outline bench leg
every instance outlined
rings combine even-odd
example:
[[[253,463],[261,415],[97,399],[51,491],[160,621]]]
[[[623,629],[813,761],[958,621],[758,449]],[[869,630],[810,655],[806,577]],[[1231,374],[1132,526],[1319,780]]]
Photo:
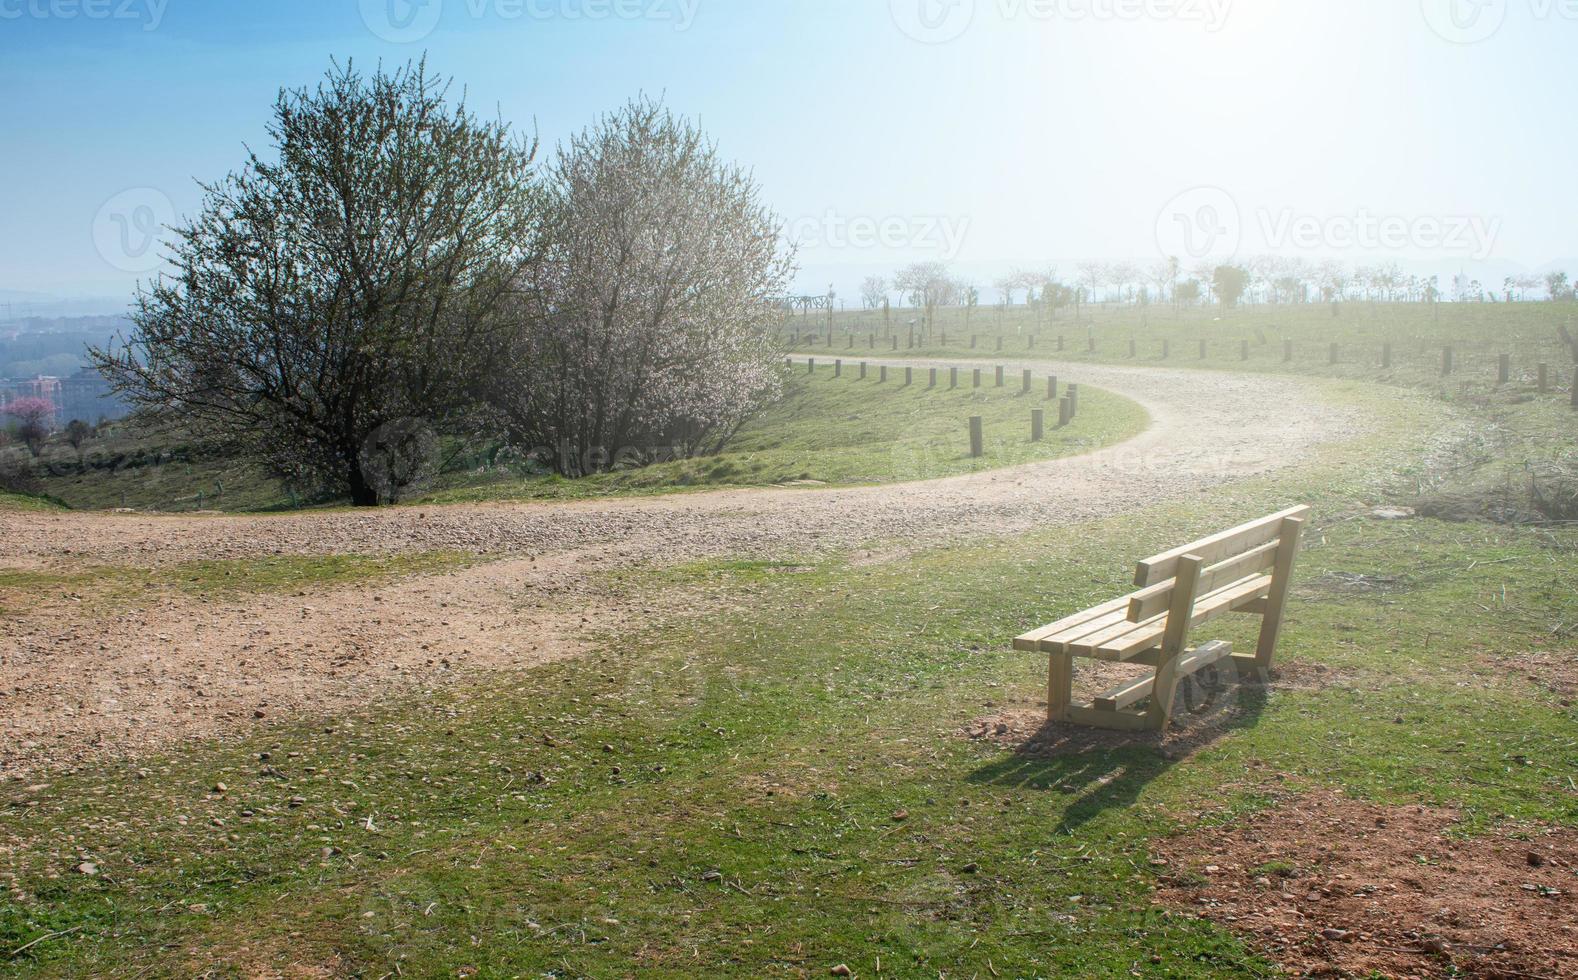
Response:
[[[1048,722],[1067,722],[1072,696],[1072,684],[1073,658],[1071,654],[1053,653],[1049,655],[1048,684],[1048,705],[1047,718]]]
[[[1270,589],[1266,598],[1261,629],[1257,641],[1254,666],[1257,677],[1264,682],[1268,680],[1276,643],[1280,632],[1286,602],[1290,589],[1293,570],[1300,544],[1304,522],[1304,518],[1287,518],[1282,522],[1279,546]]]
[[[1150,729],[1164,732],[1169,724],[1177,681],[1177,657],[1172,657],[1157,666],[1149,705],[1146,714]]]

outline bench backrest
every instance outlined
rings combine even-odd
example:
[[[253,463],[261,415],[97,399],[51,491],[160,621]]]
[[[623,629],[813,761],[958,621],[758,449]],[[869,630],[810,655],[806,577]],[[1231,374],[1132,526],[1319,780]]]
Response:
[[[1138,562],[1135,584],[1141,588],[1129,598],[1128,620],[1140,622],[1168,611],[1173,604],[1179,570],[1187,556],[1199,559],[1197,574],[1192,574],[1190,602],[1198,596],[1257,578],[1268,571],[1291,567],[1292,554],[1286,552],[1297,547],[1298,531],[1311,509],[1306,506],[1298,506],[1227,530]]]

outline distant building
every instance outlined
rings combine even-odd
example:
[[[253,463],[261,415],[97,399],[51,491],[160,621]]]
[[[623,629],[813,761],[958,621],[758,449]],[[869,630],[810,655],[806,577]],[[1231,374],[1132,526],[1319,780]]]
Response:
[[[55,408],[55,415],[51,422],[51,429],[58,429],[75,418],[93,424],[102,419],[119,419],[129,414],[129,406],[113,392],[107,380],[92,367],[84,367],[75,374],[64,379],[46,376],[20,380],[0,380],[0,415],[11,401],[23,398],[35,397],[47,399]]]
[[[60,417],[60,410],[62,403],[62,385],[60,379],[41,375],[33,379],[0,381],[0,415],[3,415],[11,402],[26,398],[41,398],[50,402],[55,408],[55,416],[49,420],[49,427],[52,431],[59,428],[64,422]]]

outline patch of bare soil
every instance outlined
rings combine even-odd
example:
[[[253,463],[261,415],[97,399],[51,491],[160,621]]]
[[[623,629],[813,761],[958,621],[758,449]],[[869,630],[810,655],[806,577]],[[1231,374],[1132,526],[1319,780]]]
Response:
[[[1222,676],[1192,690],[1180,689],[1175,699],[1171,722],[1166,733],[1106,731],[1075,724],[1047,723],[1044,702],[1015,704],[969,723],[960,734],[972,740],[988,740],[1014,753],[1036,756],[1057,756],[1132,745],[1148,745],[1159,749],[1169,758],[1182,758],[1200,749],[1248,718],[1268,692],[1321,690],[1344,682],[1349,674],[1335,667],[1291,660],[1274,668],[1269,686],[1250,680]],[[1095,695],[1127,679],[1149,672],[1151,668],[1135,665],[1079,661],[1076,668],[1072,695],[1075,703],[1089,702]]]
[[[21,778],[35,767],[73,767],[95,756],[128,756],[175,741],[244,732],[293,717],[328,717],[373,698],[441,685],[481,673],[544,663],[585,652],[597,631],[631,628],[652,610],[626,604],[563,565],[526,561],[491,563],[441,575],[285,596],[247,596],[221,602],[163,595],[102,616],[85,616],[67,599],[28,610],[28,615],[8,620],[0,658],[0,777]]]
[[[1335,976],[1546,978],[1578,978],[1578,832],[1570,828],[1534,828],[1468,840],[1453,836],[1458,816],[1450,810],[1420,806],[1393,807],[1361,802],[1325,792],[1295,798],[1229,825],[1205,827],[1156,843],[1153,864],[1164,870],[1157,900],[1239,932],[1260,952],[1300,975]]]
[[[1528,682],[1555,695],[1562,707],[1570,707],[1578,693],[1578,654],[1546,651],[1519,652],[1521,653],[1487,654],[1481,662],[1488,668]]]

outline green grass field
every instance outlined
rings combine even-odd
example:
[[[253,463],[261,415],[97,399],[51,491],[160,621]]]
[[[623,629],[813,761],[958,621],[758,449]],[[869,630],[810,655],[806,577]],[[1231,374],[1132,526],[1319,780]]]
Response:
[[[1276,965],[1225,928],[1152,904],[1151,841],[1200,822],[1231,824],[1292,794],[1333,786],[1358,799],[1457,807],[1467,835],[1578,823],[1578,708],[1556,680],[1578,662],[1578,525],[1485,521],[1509,512],[1467,507],[1402,522],[1370,519],[1376,504],[1499,499],[1512,473],[1578,446],[1578,420],[1561,393],[1462,390],[1423,376],[1325,380],[1323,395],[1383,422],[1371,436],[1328,448],[1296,471],[1204,492],[1183,503],[989,543],[932,549],[890,561],[720,562],[618,573],[619,587],[656,594],[674,587],[726,601],[726,610],[607,639],[605,652],[334,719],[313,719],[257,737],[0,788],[0,972],[47,976],[257,975],[308,963],[362,976],[824,976],[841,963],[858,976],[1276,976]],[[1278,662],[1326,680],[1248,695],[1230,725],[1185,760],[1145,745],[1100,744],[1058,756],[1021,755],[959,734],[976,719],[1042,699],[1045,663],[1007,649],[1015,633],[1126,590],[1132,559],[1297,499],[1316,507]],[[1260,357],[1249,368],[1328,375],[1327,366]],[[1481,344],[1542,331],[1518,320]],[[1541,672],[1520,667],[1531,654],[1552,666]]]
[[[511,499],[553,499],[676,491],[680,489],[800,484],[856,485],[936,478],[1049,459],[1112,444],[1138,433],[1148,423],[1144,411],[1126,399],[1089,387],[1082,388],[1077,416],[1067,428],[1057,427],[1057,403],[1046,399],[1045,377],[1035,376],[1030,394],[1022,393],[1022,378],[1010,377],[998,388],[991,368],[984,369],[979,389],[971,372],[961,370],[954,388],[945,368],[933,388],[928,369],[915,369],[912,381],[906,385],[903,368],[889,369],[886,383],[873,364],[862,381],[858,361],[852,360],[839,369],[821,360],[813,373],[800,365],[791,376],[785,398],[748,423],[722,454],[569,480],[554,478],[507,479],[441,490],[425,496],[424,503]],[[969,456],[968,419],[982,417],[985,454],[977,459]],[[1047,413],[1044,440],[1031,442],[1030,415],[1038,409]]]
[[[1054,458],[1127,439],[1148,424],[1143,411],[1128,400],[1085,386],[1078,414],[1069,427],[1057,427],[1057,403],[1045,399],[1045,379],[1035,378],[1036,390],[1026,397],[1016,376],[999,389],[989,369],[978,390],[966,371],[953,389],[944,370],[934,389],[924,369],[906,386],[903,368],[891,370],[888,382],[879,382],[880,369],[872,365],[864,381],[852,362],[838,378],[829,363],[808,374],[803,366],[791,371],[784,398],[747,424],[722,454],[569,480],[549,475],[522,476],[507,470],[478,471],[461,465],[439,475],[427,492],[413,498],[418,503],[569,499],[781,484],[869,484],[933,478]],[[292,505],[283,488],[255,467],[188,443],[171,445],[155,436],[130,431],[84,447],[88,457],[105,461],[105,466],[77,466],[75,452],[64,444],[52,445],[42,457],[40,490],[78,509],[216,510],[239,511],[276,510]],[[982,416],[986,453],[978,460],[968,455],[968,418]],[[1040,443],[1030,441],[1030,412],[1035,409],[1047,411],[1046,436]]]
[[[1575,358],[1559,337],[1561,327],[1578,336],[1578,304],[1566,301],[1553,303],[1485,304],[1400,304],[1344,303],[1334,315],[1328,304],[1263,305],[1225,310],[1217,307],[1174,309],[1167,306],[1086,305],[1076,321],[1072,308],[1061,309],[1055,319],[1026,306],[979,308],[966,321],[962,309],[939,310],[934,334],[910,348],[906,322],[916,311],[894,311],[888,326],[879,312],[838,313],[832,318],[833,346],[829,349],[827,318],[790,318],[779,329],[786,343],[800,336],[796,350],[846,356],[852,338],[856,352],[870,347],[891,358],[891,336],[899,338],[897,356],[952,357],[993,357],[1001,337],[1005,356],[1031,355],[1077,361],[1148,364],[1323,375],[1419,385],[1451,393],[1496,382],[1499,355],[1509,354],[1514,382],[1532,387],[1539,363],[1548,363],[1551,388],[1566,391],[1572,379]],[[1442,352],[1453,347],[1453,373],[1441,376]],[[1392,365],[1382,368],[1383,346],[1392,346]],[[1293,342],[1292,360],[1286,360],[1285,341]],[[1332,345],[1337,346],[1336,364],[1331,363]]]

